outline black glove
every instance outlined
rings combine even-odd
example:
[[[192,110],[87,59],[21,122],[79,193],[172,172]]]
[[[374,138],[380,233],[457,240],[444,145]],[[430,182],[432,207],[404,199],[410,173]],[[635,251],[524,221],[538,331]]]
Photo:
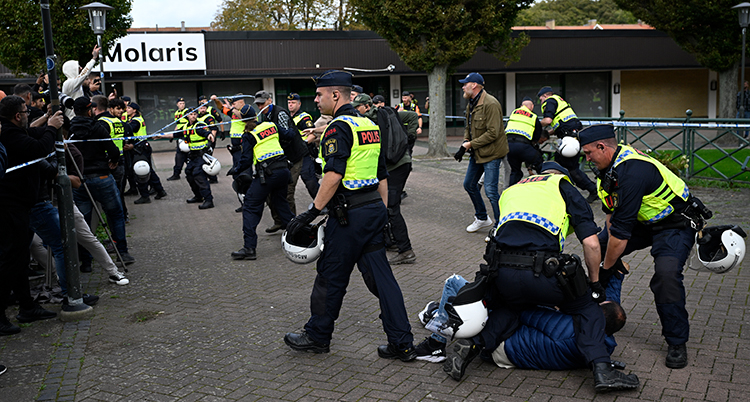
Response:
[[[604,288],[601,284],[600,282],[592,282],[589,284],[592,291],[592,299],[598,303],[600,303],[606,301],[606,296]]]
[[[458,151],[454,154],[454,157],[457,162],[461,162],[463,157],[466,152],[466,148],[465,148],[462,146],[460,146]]]
[[[219,137],[222,141],[226,139],[226,133],[224,131],[220,131]]]
[[[309,224],[320,214],[320,211],[313,206],[310,209],[299,215],[291,220],[287,226],[287,234],[292,235],[304,227]]]
[[[226,175],[227,176],[228,176],[236,174],[236,170],[235,167],[230,168],[227,172]]]
[[[602,266],[600,266],[599,273],[599,279],[598,283],[600,283],[602,287],[606,286],[614,273],[615,270],[611,268],[612,269],[605,269],[604,270]]]

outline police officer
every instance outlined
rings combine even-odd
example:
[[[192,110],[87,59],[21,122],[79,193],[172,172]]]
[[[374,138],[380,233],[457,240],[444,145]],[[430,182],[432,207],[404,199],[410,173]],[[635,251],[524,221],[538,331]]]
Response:
[[[210,149],[215,149],[216,144],[216,140],[218,133],[218,126],[216,125],[217,121],[214,116],[208,109],[216,110],[206,104],[205,100],[205,96],[200,96],[198,103],[198,121],[203,122],[207,127],[213,136],[213,140],[209,142]],[[213,184],[218,183],[218,175],[208,175],[208,181]]]
[[[587,160],[592,162],[600,172],[597,181],[599,196],[603,202],[603,208],[607,216],[607,230],[603,230],[599,236],[604,257],[600,278],[604,284],[611,275],[620,275],[619,271],[625,271],[619,257],[651,246],[651,254],[654,258],[654,272],[650,285],[662,326],[662,333],[668,345],[668,350],[665,363],[667,367],[677,369],[685,367],[688,359],[686,345],[689,335],[689,325],[682,271],[695,239],[696,229],[702,228],[702,219],[710,217],[710,213],[697,198],[693,197],[683,181],[658,161],[629,146],[616,143],[613,125],[595,125],[581,131],[581,145]]]
[[[245,105],[243,94],[239,93],[234,98],[228,99],[224,99],[222,113],[231,118],[230,131],[230,138],[231,144],[230,151],[232,156],[233,168],[229,171],[233,173],[238,172],[237,166],[241,156],[241,141],[245,128],[245,121],[242,121],[241,115]],[[218,99],[214,98],[215,103],[217,107],[222,106]],[[247,117],[256,116],[253,110]]]
[[[566,169],[555,162],[545,162],[541,168],[541,175],[530,176],[505,190],[499,202],[502,213],[498,227],[493,234],[485,255],[490,289],[489,305],[491,312],[485,328],[476,336],[456,341],[455,352],[444,365],[444,371],[457,381],[461,379],[469,363],[484,349],[491,352],[516,330],[508,324],[517,324],[520,310],[536,305],[558,306],[562,312],[572,315],[576,323],[576,343],[587,364],[593,367],[595,390],[636,389],[639,383],[636,375],[626,375],[613,368],[605,343],[605,319],[589,288],[586,276],[579,258],[562,254],[565,238],[574,231],[582,243],[585,262],[592,282],[598,282],[598,266],[601,259],[596,226],[590,206],[571,183]],[[605,293],[598,285],[595,290]]]
[[[287,98],[287,105],[293,121],[294,125],[299,132],[302,139],[307,146],[311,154],[303,157],[300,176],[307,189],[310,196],[314,199],[317,193],[319,186],[318,180],[315,171],[315,163],[313,158],[317,157],[316,135],[311,133],[309,134],[304,131],[314,129],[314,124],[310,114],[301,110],[301,99],[298,93],[290,93]]]
[[[235,186],[241,193],[245,194],[243,205],[243,229],[244,245],[239,251],[230,253],[234,260],[256,260],[257,237],[256,228],[262,216],[264,204],[268,198],[274,204],[281,220],[282,226],[286,227],[293,216],[286,199],[287,186],[291,176],[284,151],[280,144],[280,136],[286,135],[293,136],[297,134],[288,130],[280,130],[272,121],[265,121],[259,124],[255,118],[245,122],[245,131],[242,138],[242,155],[238,166],[239,171],[235,181]],[[243,119],[254,117],[255,113],[249,105],[244,105],[240,113]],[[251,177],[251,169],[255,164],[255,178]]]
[[[187,112],[185,99],[181,97],[176,100],[177,110],[174,114],[174,120],[177,121],[174,130],[177,131],[184,130],[188,123],[186,115]],[[173,169],[173,175],[165,180],[170,181],[179,180],[183,165],[187,162],[187,153],[180,151],[179,142],[175,152],[175,163]]]
[[[387,174],[384,157],[380,153],[380,139],[378,127],[367,118],[359,117],[350,103],[351,73],[331,70],[317,78],[316,101],[322,114],[332,114],[334,118],[327,128],[321,142],[320,156],[324,162],[321,186],[311,208],[294,219],[287,228],[291,234],[313,221],[327,205],[331,215],[326,225],[323,253],[317,262],[317,275],[311,297],[311,316],[301,333],[286,333],[284,340],[292,349],[317,353],[327,353],[334,328],[354,265],[358,266],[369,290],[379,298],[383,325],[389,343],[378,347],[378,355],[382,358],[412,361],[417,357],[412,344],[413,339],[400,288],[387,262],[383,236],[383,229],[388,219],[385,205],[387,198]]]
[[[418,116],[418,126],[416,129],[418,135],[422,135],[422,127],[423,123],[419,107],[417,106],[416,102],[414,102],[410,92],[408,91],[402,91],[402,102],[397,105],[396,110],[399,111],[411,111],[415,112]]]
[[[213,198],[207,176],[208,176],[202,167],[204,163],[203,154],[212,152],[208,142],[213,140],[214,136],[204,122],[198,121],[197,115],[197,111],[192,111],[185,116],[187,123],[182,133],[166,134],[160,138],[183,138],[188,145],[189,149],[187,155],[186,178],[194,195],[192,198],[186,200],[187,203],[201,203],[199,209],[208,209],[214,207]]]
[[[554,94],[551,87],[545,86],[540,89],[538,96],[542,104],[543,117],[541,123],[543,127],[550,127],[556,136],[561,139],[567,136],[572,136],[577,138],[579,132],[582,128],[582,124],[570,105],[558,95]],[[565,157],[557,151],[555,154],[555,160],[568,170],[573,181],[578,187],[589,192],[587,199],[588,202],[593,202],[597,199],[596,190],[596,185],[580,169],[580,156],[569,157]]]
[[[129,119],[127,123],[135,137],[142,137],[142,139],[127,143],[123,146],[125,151],[134,153],[134,158],[138,160],[145,160],[149,163],[150,169],[149,177],[148,181],[144,182],[137,181],[137,188],[140,198],[133,202],[136,204],[151,203],[150,199],[149,186],[156,192],[155,199],[159,200],[167,196],[159,177],[153,168],[151,161],[152,150],[147,140],[147,131],[145,121],[142,116],[140,110],[140,106],[134,102],[130,102],[126,108],[126,112]]]
[[[110,168],[113,177],[116,183],[119,194],[126,223],[129,221],[129,215],[127,207],[124,200],[124,188],[126,184],[126,162],[123,148],[124,142],[122,139],[126,133],[126,129],[120,117],[122,110],[121,105],[123,102],[113,104],[114,108],[110,106],[110,101],[102,95],[96,95],[91,100],[95,107],[96,117],[99,124],[104,126],[111,138],[116,139],[113,143],[115,144],[119,151],[120,156],[117,164],[114,168]]]
[[[514,110],[511,114],[505,129],[509,146],[508,159],[511,169],[509,185],[512,185],[520,181],[523,176],[523,172],[520,165],[525,162],[527,166],[533,168],[535,172],[539,172],[543,161],[542,155],[535,145],[548,138],[536,114],[533,112],[534,104],[531,98],[525,97],[522,102],[520,107]]]

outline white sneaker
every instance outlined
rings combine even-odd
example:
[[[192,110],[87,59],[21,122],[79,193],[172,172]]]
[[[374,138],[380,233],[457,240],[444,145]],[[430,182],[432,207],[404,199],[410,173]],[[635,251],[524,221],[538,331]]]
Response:
[[[492,219],[488,217],[486,220],[480,220],[475,217],[475,219],[473,223],[468,226],[467,225],[466,231],[470,233],[473,233],[483,228],[492,226],[494,224],[493,223]]]
[[[114,275],[110,275],[109,277],[109,281],[118,285],[124,286],[129,284],[129,280],[121,273],[119,272]]]

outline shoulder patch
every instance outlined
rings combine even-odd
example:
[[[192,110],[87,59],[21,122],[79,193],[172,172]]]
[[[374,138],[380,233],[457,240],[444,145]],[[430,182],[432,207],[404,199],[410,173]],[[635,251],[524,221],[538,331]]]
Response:
[[[324,157],[325,156],[331,155],[336,153],[338,148],[337,147],[337,140],[334,138],[326,141],[325,141],[323,149],[325,153]]]

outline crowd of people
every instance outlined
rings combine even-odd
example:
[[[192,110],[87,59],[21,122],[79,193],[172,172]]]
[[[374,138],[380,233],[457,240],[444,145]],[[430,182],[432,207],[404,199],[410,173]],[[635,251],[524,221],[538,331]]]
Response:
[[[203,210],[215,207],[210,185],[218,183],[219,166],[212,154],[217,140],[226,138],[220,123],[225,115],[228,121],[232,166],[226,170],[241,202],[243,245],[229,255],[236,260],[257,260],[257,227],[267,204],[274,220],[266,233],[284,232],[285,245],[300,236],[319,241],[294,246],[316,250],[317,275],[312,289],[309,319],[301,331],[286,333],[283,342],[296,351],[329,353],[335,325],[355,263],[370,291],[379,299],[384,332],[389,342],[376,350],[381,358],[444,362],[443,371],[460,381],[475,356],[503,367],[550,369],[591,368],[597,392],[638,388],[638,376],[621,372],[625,364],[611,361],[615,334],[625,323],[625,313],[619,305],[621,284],[628,267],[620,258],[635,250],[651,246],[655,265],[651,286],[668,348],[665,364],[674,369],[686,367],[689,325],[681,273],[696,235],[707,215],[694,207],[698,202],[682,180],[655,160],[626,145],[617,143],[612,125],[583,126],[570,105],[546,85],[537,92],[543,115],[534,114],[534,100],[525,97],[504,126],[501,103],[486,91],[482,74],[472,72],[460,81],[467,104],[464,140],[455,157],[459,163],[468,154],[464,187],[474,207],[474,219],[466,232],[488,231],[485,261],[473,282],[455,275],[446,280],[441,302],[431,302],[417,315],[432,335],[415,346],[402,293],[390,266],[416,261],[401,203],[412,166],[413,147],[423,125],[421,112],[407,91],[396,109],[386,105],[384,95],[367,95],[348,72],[331,70],[316,78],[316,104],[322,116],[316,121],[302,108],[300,95],[291,92],[282,106],[266,91],[226,98],[200,96],[194,109],[187,108],[185,98],[177,98],[173,129],[157,138],[177,139],[173,172],[166,180],[179,181],[183,170],[193,196],[185,201]],[[49,159],[59,128],[63,131],[74,200],[81,272],[90,272],[95,258],[115,285],[128,285],[123,266],[136,262],[128,247],[126,195],[140,195],[133,204],[146,204],[168,196],[153,166],[148,132],[138,104],[129,98],[97,93],[101,80],[89,72],[100,49],[94,48],[92,61],[82,68],[76,60],[65,63],[63,90],[77,95],[65,113],[46,110],[41,92],[47,84],[41,76],[35,87],[18,84],[13,94],[0,100],[0,251],[0,336],[22,331],[4,315],[12,296],[20,306],[17,321],[23,323],[56,317],[31,297],[27,272],[31,255],[42,264],[45,245],[52,254],[64,304],[79,302],[68,298],[59,216],[49,189],[58,172],[55,159]],[[597,184],[580,170],[581,154],[554,154],[555,161],[544,161],[537,145],[552,136],[574,138],[584,156],[597,168]],[[103,245],[94,235],[97,202],[102,206],[112,242]],[[295,190],[300,177],[313,204],[304,211],[296,211]],[[583,248],[583,258],[564,253],[566,237],[574,231]],[[599,200],[607,217],[605,231],[596,225],[590,203]],[[82,302],[91,306],[99,300],[96,295],[83,294]],[[499,168],[506,158],[510,166],[502,180]],[[485,208],[481,186],[490,202],[493,215]],[[447,343],[455,338],[452,355],[447,354]],[[4,170],[37,160],[42,160],[8,172]],[[322,214],[328,214],[325,226],[319,225]],[[590,193],[585,198],[575,186]],[[524,179],[523,162],[530,172]],[[389,260],[385,251],[397,252]],[[244,100],[252,97],[255,108]]]

